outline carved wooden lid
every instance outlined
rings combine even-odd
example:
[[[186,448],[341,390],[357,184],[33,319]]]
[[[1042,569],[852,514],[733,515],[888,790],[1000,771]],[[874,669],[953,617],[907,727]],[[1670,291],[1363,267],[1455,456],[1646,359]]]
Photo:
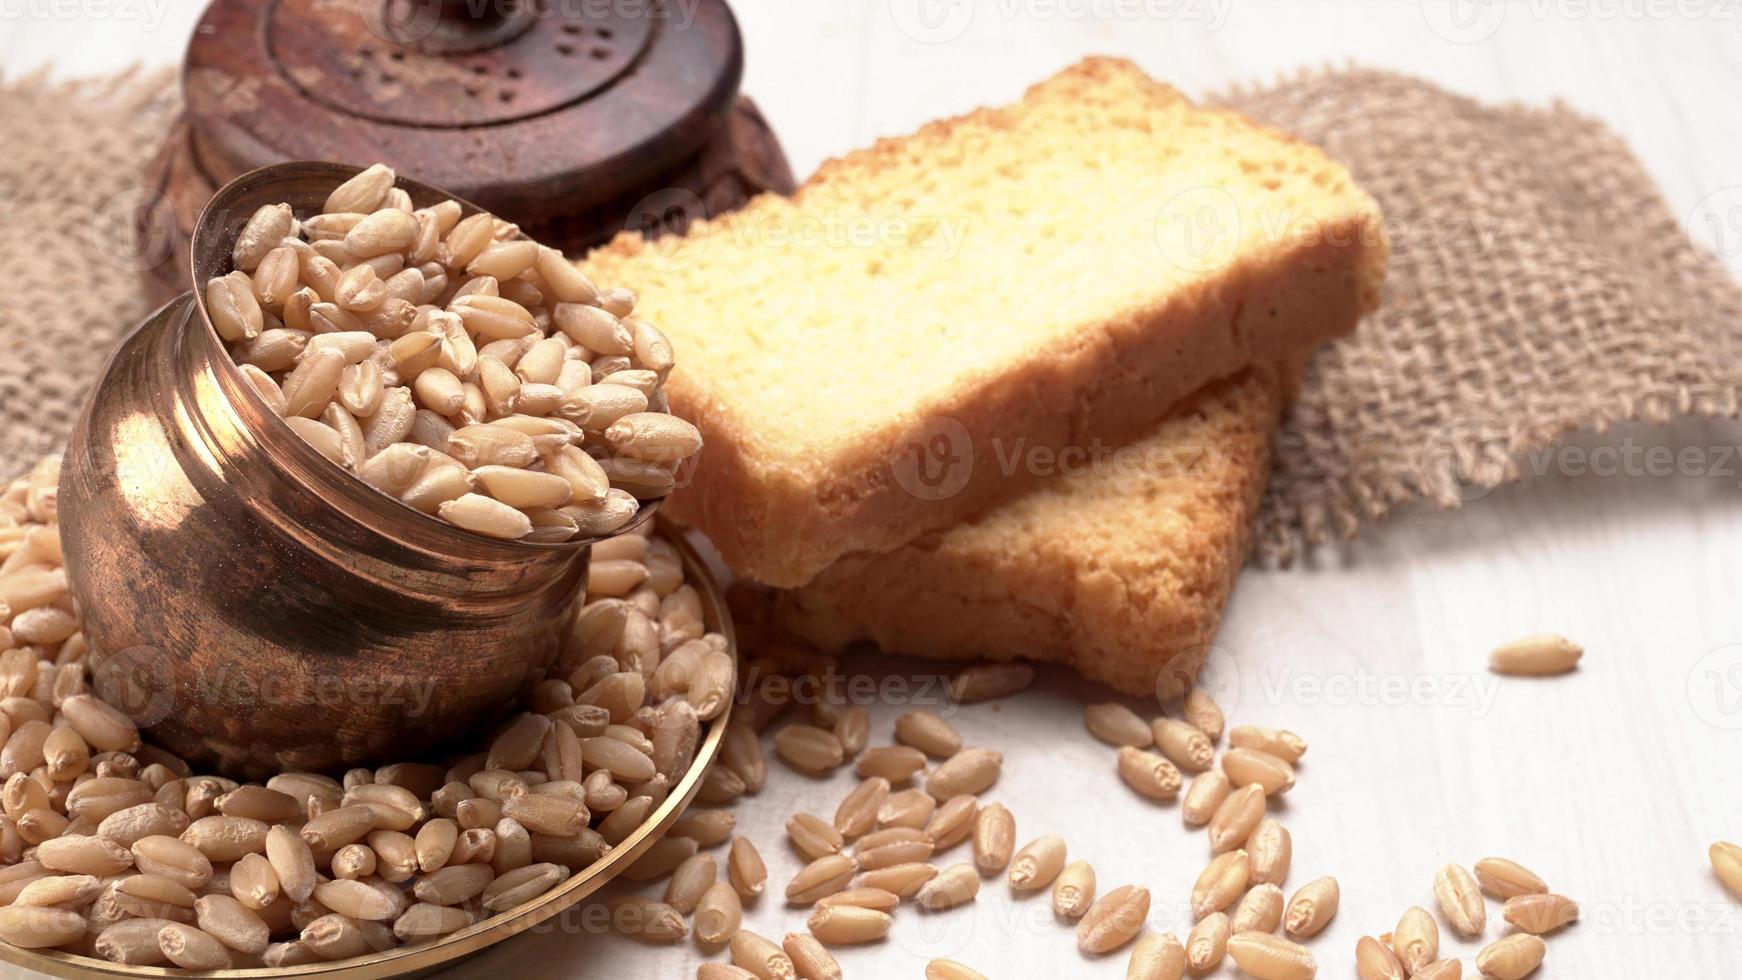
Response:
[[[202,170],[220,180],[267,164],[290,160],[381,161],[505,215],[579,213],[645,190],[648,179],[690,160],[723,129],[742,73],[742,40],[723,0],[219,0],[206,11],[188,48],[184,78],[192,150]]]

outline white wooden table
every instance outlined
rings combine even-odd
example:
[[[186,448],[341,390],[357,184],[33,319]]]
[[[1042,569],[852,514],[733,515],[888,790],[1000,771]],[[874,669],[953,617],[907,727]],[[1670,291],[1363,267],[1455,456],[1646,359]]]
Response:
[[[1282,814],[1296,841],[1292,886],[1331,873],[1343,882],[1343,911],[1315,947],[1327,977],[1351,976],[1355,939],[1389,930],[1406,905],[1431,905],[1430,878],[1439,864],[1501,854],[1519,858],[1584,905],[1581,924],[1551,941],[1545,979],[1742,976],[1742,904],[1726,896],[1709,871],[1704,850],[1714,839],[1742,840],[1742,459],[1742,426],[1687,424],[1573,439],[1582,448],[1664,445],[1707,452],[1707,474],[1570,476],[1559,471],[1475,501],[1461,513],[1410,510],[1321,568],[1245,575],[1219,641],[1236,670],[1227,697],[1236,720],[1290,726],[1313,745]],[[1742,4],[1728,0],[1465,0],[1457,6],[1425,0],[738,0],[750,62],[744,84],[772,120],[801,175],[827,156],[982,103],[1012,100],[1028,84],[1087,53],[1125,54],[1192,93],[1344,59],[1413,72],[1474,96],[1541,103],[1560,96],[1626,135],[1680,213],[1742,271]],[[955,720],[970,741],[1004,749],[1005,778],[989,795],[1012,807],[1022,839],[1056,830],[1113,885],[1143,882],[1155,893],[1152,928],[1187,929],[1186,895],[1207,854],[1202,836],[1182,830],[1176,809],[1143,804],[1116,780],[1108,751],[1083,735],[1079,711],[1090,691],[1050,673],[1035,691],[1000,705],[963,708]],[[848,976],[918,977],[927,958],[952,955],[995,977],[1123,977],[1124,956],[1085,960],[1041,900],[1012,901],[1001,881],[989,881],[975,907],[933,917],[904,911],[890,941],[841,954]],[[0,0],[0,64],[9,74],[49,61],[67,75],[177,60],[199,5],[183,0]],[[561,926],[503,944],[453,973],[456,977],[692,976],[702,954],[691,944],[656,951],[604,935],[576,915]],[[779,889],[799,865],[779,827],[794,808],[829,816],[852,780],[844,773],[824,787],[787,775],[736,808],[742,830],[762,848],[775,883],[744,924],[772,938],[803,925],[801,912],[781,906]],[[1483,671],[1486,650],[1500,640],[1545,628],[1570,633],[1590,649],[1578,674],[1544,683],[1499,679]],[[905,704],[876,703],[876,742]],[[1474,944],[1447,944],[1468,961]]]

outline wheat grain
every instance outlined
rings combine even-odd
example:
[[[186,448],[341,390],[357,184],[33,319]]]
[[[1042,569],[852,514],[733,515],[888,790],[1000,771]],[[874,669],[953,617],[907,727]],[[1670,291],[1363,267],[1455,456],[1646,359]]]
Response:
[[[1222,756],[1222,767],[1234,786],[1239,787],[1256,784],[1262,787],[1267,795],[1278,795],[1292,789],[1295,783],[1295,774],[1291,765],[1282,759],[1259,750],[1246,748],[1234,748]]]
[[[881,888],[859,887],[844,890],[818,900],[817,906],[851,905],[889,913],[893,912],[900,902],[900,896]]]
[[[962,750],[962,739],[953,727],[934,713],[921,710],[911,710],[899,716],[895,724],[895,737],[901,743],[920,750],[930,757],[940,759],[948,759]]]
[[[782,948],[766,938],[746,930],[740,930],[731,936],[729,943],[730,955],[734,964],[750,972],[761,980],[795,980],[796,972],[793,964]]]
[[[733,837],[728,854],[727,864],[728,878],[740,896],[747,899],[760,895],[766,886],[767,874],[766,866],[754,845],[746,837]]]
[[[1052,905],[1056,915],[1075,920],[1085,914],[1093,902],[1096,894],[1096,878],[1092,867],[1086,861],[1076,860],[1064,867],[1054,882],[1052,894]]]
[[[618,462],[624,495],[605,497],[596,487],[576,488],[560,501],[546,475],[574,485],[578,467],[609,483],[604,466],[577,464],[562,472],[526,470],[535,457],[517,450],[513,459],[462,460],[463,464],[513,466],[538,480],[492,473],[492,496],[531,517],[543,507],[574,506],[561,520],[541,514],[532,541],[613,532],[634,514],[636,499],[670,491],[670,473],[628,465],[651,459],[672,464],[699,451],[701,439],[693,426],[649,405],[667,404],[661,386],[675,364],[669,339],[644,320],[625,321],[610,311],[632,308],[627,291],[599,289],[571,263],[484,213],[461,219],[453,201],[412,213],[391,169],[376,167],[335,190],[329,203],[357,210],[329,211],[298,222],[284,204],[262,207],[241,228],[231,257],[236,270],[206,283],[207,311],[238,363],[256,368],[248,381],[281,414],[310,419],[322,417],[335,396],[348,414],[329,422],[349,448],[360,430],[364,449],[333,454],[332,438],[323,427],[295,426],[321,453],[357,465],[412,436],[416,399],[429,413],[415,441],[446,452],[451,429],[512,418],[549,423],[547,449],[575,449],[562,429],[572,418],[598,434],[597,449]],[[404,502],[446,520],[440,505],[456,500],[452,473],[435,486],[419,486]],[[476,504],[449,522],[488,536],[507,536],[508,524],[476,517]],[[635,380],[638,387],[592,385],[592,367],[614,357],[622,367],[601,374]],[[340,364],[330,357],[340,335],[369,338]],[[558,385],[570,363],[584,369],[586,384]],[[387,358],[374,361],[372,335],[392,340]]]
[[[1340,889],[1335,877],[1321,877],[1298,889],[1287,905],[1284,926],[1287,933],[1298,938],[1310,938],[1321,932],[1336,914],[1340,904]]]
[[[833,825],[807,813],[800,812],[792,815],[787,821],[785,826],[789,839],[797,850],[806,857],[813,860],[840,851],[844,844],[844,837]]]
[[[1258,980],[1309,980],[1317,975],[1317,964],[1310,952],[1301,946],[1266,932],[1236,931],[1227,941],[1227,953],[1243,971]]]
[[[682,915],[670,905],[642,897],[623,897],[608,902],[612,927],[621,935],[651,944],[669,944],[679,942],[688,935],[688,927]]]
[[[1129,786],[1140,794],[1150,799],[1160,801],[1171,801],[1178,796],[1183,780],[1179,771],[1172,762],[1155,753],[1128,746],[1119,749],[1117,759],[1117,768],[1120,775]]]
[[[1091,905],[1077,925],[1077,944],[1084,953],[1098,954],[1109,952],[1132,940],[1142,929],[1149,911],[1150,895],[1147,889],[1139,886],[1125,885],[1109,891]]]
[[[1742,847],[1725,841],[1712,844],[1708,852],[1709,859],[1715,873],[1723,885],[1734,895],[1742,898]]]
[[[967,839],[972,832],[979,809],[977,800],[973,795],[963,794],[948,799],[937,807],[922,829],[932,839],[937,850],[945,850]]]
[[[1570,672],[1578,665],[1584,652],[1581,646],[1558,634],[1536,634],[1503,644],[1492,651],[1489,665],[1496,673],[1527,676],[1546,676]]]
[[[935,849],[934,843],[921,829],[893,827],[876,831],[860,839],[855,845],[854,856],[860,867],[868,870],[900,864],[922,862],[930,858]]]
[[[1223,711],[1211,696],[1200,687],[1194,686],[1187,690],[1183,698],[1182,713],[1184,720],[1201,731],[1214,743],[1220,738],[1224,730],[1225,718]]]
[[[872,909],[848,905],[818,907],[808,918],[806,924],[812,935],[823,942],[833,945],[861,944],[883,938],[887,933],[893,921],[891,915]]]
[[[1251,859],[1253,883],[1282,884],[1289,872],[1292,860],[1292,838],[1289,831],[1272,818],[1265,818],[1247,839],[1246,848]]]
[[[807,980],[842,980],[843,973],[837,961],[819,941],[819,937],[806,933],[786,933],[781,946],[791,961],[798,976]]]
[[[1216,856],[1200,874],[1192,889],[1190,899],[1193,916],[1200,919],[1209,913],[1226,910],[1246,889],[1250,879],[1250,861],[1246,850],[1234,850]]]
[[[907,863],[864,871],[853,878],[849,884],[852,889],[874,888],[890,892],[904,899],[913,898],[922,888],[939,874],[938,868],[928,863]]]
[[[890,795],[890,782],[882,777],[872,777],[864,780],[847,795],[838,806],[833,823],[844,839],[850,840],[860,837],[875,827],[877,812]]]
[[[854,772],[862,778],[881,777],[891,784],[899,784],[905,782],[923,769],[926,763],[926,756],[917,749],[907,746],[881,746],[865,750],[859,757]]]
[[[227,948],[215,938],[193,926],[173,921],[159,932],[159,946],[165,957],[177,966],[190,971],[205,971],[227,969],[232,966],[233,960]]]
[[[793,724],[785,727],[776,733],[774,742],[777,755],[792,768],[808,775],[824,775],[844,763],[845,754],[838,738],[831,732],[811,725]]]
[[[1187,967],[1185,949],[1177,937],[1170,933],[1147,933],[1142,936],[1133,948],[1127,968],[1126,980],[1181,980]]]
[[[673,825],[669,833],[674,836],[694,838],[700,847],[711,847],[719,845],[729,839],[736,828],[736,816],[730,812],[723,810],[701,810],[693,811]]]
[[[1464,868],[1455,864],[1446,864],[1436,874],[1434,880],[1434,893],[1442,914],[1455,932],[1466,939],[1481,936],[1486,924],[1486,908],[1476,879]]]
[[[1113,702],[1086,705],[1084,712],[1085,725],[1096,738],[1114,747],[1149,748],[1153,743],[1152,727],[1125,705]]]
[[[1231,928],[1236,932],[1274,932],[1282,922],[1285,902],[1283,894],[1278,886],[1271,884],[1258,884],[1251,887],[1235,906],[1230,916]]]
[[[1503,858],[1484,858],[1473,865],[1475,877],[1484,891],[1496,898],[1505,900],[1522,895],[1548,893],[1548,887],[1540,877],[1517,863]]]
[[[1156,745],[1162,753],[1183,770],[1195,773],[1203,772],[1214,764],[1215,750],[1208,736],[1193,726],[1185,722],[1163,717],[1155,720],[1152,726],[1152,734]]]
[[[1505,902],[1502,909],[1502,916],[1506,922],[1523,932],[1538,935],[1544,935],[1557,931],[1577,920],[1579,916],[1579,907],[1571,899],[1555,894],[1527,894],[1513,897]]]
[[[1237,748],[1245,748],[1265,753],[1292,764],[1298,762],[1307,750],[1306,742],[1299,736],[1288,730],[1260,726],[1244,725],[1233,728],[1229,733],[1231,745]]]
[[[1520,980],[1534,972],[1541,964],[1546,953],[1546,946],[1543,940],[1536,936],[1527,934],[1513,934],[1490,944],[1479,952],[1476,959],[1478,969],[1486,976],[1499,980]]]
[[[957,864],[943,870],[925,882],[915,894],[915,902],[928,911],[942,911],[970,902],[977,896],[981,882],[980,876],[972,866],[967,864]]]
[[[695,911],[705,893],[715,884],[718,874],[717,861],[709,854],[694,854],[679,865],[668,881],[663,901],[685,915],[689,915]]]
[[[715,881],[704,892],[698,901],[694,911],[694,926],[697,939],[705,945],[719,945],[727,942],[740,928],[742,917],[742,899],[731,883],[726,881]]]
[[[978,664],[964,669],[951,678],[949,685],[951,697],[959,704],[977,703],[1007,697],[1027,688],[1033,682],[1034,670],[1026,665],[1011,663]]]
[[[947,959],[934,959],[928,963],[925,969],[925,980],[988,980],[984,975],[956,961]]]
[[[930,773],[927,779],[925,790],[935,799],[949,799],[957,796],[978,794],[991,787],[998,779],[1002,763],[1002,754],[994,750],[982,748],[966,748],[951,756]]]
[[[1002,871],[1010,863],[1015,837],[1015,824],[1013,815],[1001,803],[994,803],[980,809],[977,815],[972,836],[972,846],[975,867],[982,873],[989,875]]]
[[[1219,769],[1211,769],[1196,776],[1186,790],[1181,807],[1182,818],[1187,827],[1203,826],[1208,823],[1231,793],[1231,784],[1226,775]]]
[[[1231,792],[1213,814],[1207,824],[1207,833],[1214,853],[1222,853],[1245,845],[1264,818],[1266,810],[1266,796],[1262,786],[1251,784]]]
[[[1408,974],[1412,975],[1438,958],[1440,940],[1438,928],[1431,916],[1421,907],[1412,907],[1405,912],[1392,934],[1391,943],[1394,952]]]
[[[1363,936],[1357,943],[1355,956],[1357,972],[1361,980],[1408,980],[1408,974],[1396,955],[1388,945],[1370,936]]]
[[[1064,868],[1067,856],[1067,844],[1061,836],[1047,835],[1035,839],[1016,852],[1010,863],[1008,879],[1011,889],[1019,893],[1035,891],[1047,887],[1058,877]]]
[[[841,854],[827,854],[813,861],[798,872],[789,883],[786,889],[786,899],[790,904],[810,905],[829,895],[843,891],[859,870],[858,862],[852,857]]]
[[[1213,971],[1223,960],[1231,933],[1230,920],[1225,913],[1215,912],[1199,920],[1189,933],[1186,940],[1186,946],[1188,966],[1194,976],[1202,976]]]

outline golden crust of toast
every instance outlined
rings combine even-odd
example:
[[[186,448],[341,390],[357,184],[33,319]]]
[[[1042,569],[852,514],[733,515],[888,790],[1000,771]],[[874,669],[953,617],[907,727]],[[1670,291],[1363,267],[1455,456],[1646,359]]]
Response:
[[[867,640],[892,653],[955,659],[1024,659],[1068,663],[1084,675],[1133,695],[1178,694],[1197,671],[1213,642],[1225,604],[1247,553],[1252,522],[1266,483],[1272,432],[1286,399],[1284,371],[1257,368],[1201,391],[1144,439],[1086,461],[974,520],[925,536],[888,554],[851,556],[833,565],[804,588],[782,594],[775,607],[784,627],[831,652]]]
[[[1201,108],[1125,61],[1096,57],[1033,87],[1021,102],[943,120],[828,162],[791,199],[764,195],[741,210],[656,242],[625,234],[590,255],[584,268],[598,281],[637,290],[639,312],[670,335],[679,358],[668,386],[672,409],[700,426],[707,443],[689,484],[671,499],[667,513],[708,533],[734,572],[779,587],[799,586],[844,555],[893,550],[929,531],[947,528],[1025,490],[1038,477],[990,464],[1015,443],[1065,450],[1096,440],[1117,445],[1143,436],[1172,408],[1205,384],[1272,357],[1347,332],[1377,301],[1386,252],[1378,208],[1342,168],[1315,148],[1229,112]],[[941,485],[914,482],[903,461],[927,450],[942,432],[954,456],[972,457]]]

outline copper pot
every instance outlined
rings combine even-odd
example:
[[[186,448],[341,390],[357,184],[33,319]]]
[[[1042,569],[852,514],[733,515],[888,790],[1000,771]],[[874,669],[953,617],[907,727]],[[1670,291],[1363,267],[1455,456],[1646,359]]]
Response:
[[[247,778],[287,769],[322,770],[428,755],[502,716],[523,685],[554,661],[575,595],[585,584],[590,541],[548,545],[494,540],[473,534],[403,506],[326,459],[291,430],[243,380],[195,296],[186,294],[154,313],[121,344],[91,394],[67,446],[59,494],[66,569],[81,603],[97,693],[131,713],[153,740],[186,758]],[[301,214],[317,211],[329,189],[356,170],[332,165],[292,164],[247,174],[215,196],[194,239],[195,282],[223,271],[235,233],[259,204],[286,200]],[[401,180],[420,206],[450,195]]]

